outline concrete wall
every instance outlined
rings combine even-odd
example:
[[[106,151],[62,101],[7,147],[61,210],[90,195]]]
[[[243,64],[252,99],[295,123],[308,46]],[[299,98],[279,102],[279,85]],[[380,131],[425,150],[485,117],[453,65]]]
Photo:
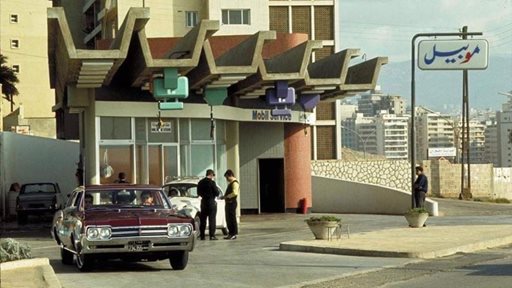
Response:
[[[57,182],[63,192],[69,192],[73,190],[77,184],[75,176],[76,167],[79,157],[79,145],[78,143],[39,137],[22,135],[3,131],[0,135],[0,208],[2,211],[1,215],[4,216],[7,198],[10,185],[14,182],[22,184],[32,182]]]
[[[511,166],[506,168],[494,168],[494,180],[493,193],[492,198],[503,198],[512,199],[512,170]]]
[[[409,161],[392,161],[388,160],[378,161],[358,161],[320,160],[311,162],[313,176],[320,176],[368,184],[374,184],[406,191],[410,191],[410,172],[411,174]],[[473,198],[492,198],[490,199],[503,198],[512,199],[512,168],[493,168],[492,164],[471,164],[471,191]],[[445,160],[431,160],[421,162],[425,173],[429,180],[429,194],[440,197],[457,198],[461,191],[461,164],[453,164]],[[467,165],[465,165],[465,181],[467,181]]]
[[[240,122],[239,128],[240,142],[239,146],[240,160],[240,178],[241,201],[240,205],[242,209],[258,209],[259,205],[259,171],[258,160],[265,158],[284,158],[284,147],[283,143],[284,133],[284,128],[282,123],[270,123]]]
[[[394,161],[385,160],[379,161],[357,161],[321,160],[311,162],[313,176],[321,176],[356,182],[380,185],[393,188],[409,191],[411,186],[411,176],[410,163],[404,160]]]
[[[313,198],[313,203],[312,212],[317,213],[350,213],[373,214],[388,214],[397,215],[402,214],[408,210],[411,206],[411,193],[406,191],[391,188],[379,185],[368,184],[317,176],[312,176]],[[430,214],[434,216],[438,216],[438,203],[428,198],[425,205]]]

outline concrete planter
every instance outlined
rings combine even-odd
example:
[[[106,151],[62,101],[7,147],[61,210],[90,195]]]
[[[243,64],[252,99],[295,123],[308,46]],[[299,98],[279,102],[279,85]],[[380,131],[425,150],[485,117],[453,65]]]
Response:
[[[310,229],[314,235],[315,239],[324,240],[332,238],[332,236],[336,230],[336,228],[339,224],[339,222],[337,221],[306,221]]]
[[[406,213],[405,216],[406,219],[409,224],[410,227],[418,228],[423,226],[427,219],[429,215],[428,213]]]

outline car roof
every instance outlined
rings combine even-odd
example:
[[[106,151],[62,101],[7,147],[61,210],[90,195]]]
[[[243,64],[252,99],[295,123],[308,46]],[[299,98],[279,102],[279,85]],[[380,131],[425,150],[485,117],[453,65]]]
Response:
[[[85,187],[86,191],[88,189],[101,190],[106,189],[104,190],[113,189],[161,189],[161,186],[154,185],[150,184],[139,184],[119,183],[112,183],[114,184],[110,184],[90,185],[86,185]]]
[[[201,179],[201,177],[193,176],[189,176],[191,177],[182,177],[171,180],[173,181],[167,182],[166,181],[165,185],[172,184],[197,184]]]

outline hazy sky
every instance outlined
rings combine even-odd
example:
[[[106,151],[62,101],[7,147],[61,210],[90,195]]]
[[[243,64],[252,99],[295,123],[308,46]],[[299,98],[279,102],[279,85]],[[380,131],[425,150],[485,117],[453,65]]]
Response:
[[[341,49],[350,48],[360,48],[362,53],[366,53],[368,59],[378,56],[388,56],[390,61],[400,61],[411,60],[411,39],[415,33],[458,32],[465,24],[470,32],[484,32],[482,38],[488,39],[490,55],[497,54],[506,54],[512,57],[512,0],[357,0],[339,0],[341,13]]]

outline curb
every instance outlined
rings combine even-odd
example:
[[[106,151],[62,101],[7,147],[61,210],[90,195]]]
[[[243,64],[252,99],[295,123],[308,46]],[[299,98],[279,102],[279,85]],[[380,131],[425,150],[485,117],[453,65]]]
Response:
[[[10,271],[18,269],[39,269],[42,271],[45,285],[42,287],[55,288],[60,288],[62,287],[53,269],[49,263],[49,258],[35,258],[33,259],[28,259],[12,261],[0,263],[0,270],[4,275],[4,272]]]
[[[432,239],[436,239],[442,241],[441,230],[429,235],[423,235],[424,238],[405,238],[398,235],[387,235],[389,240],[380,240],[386,238],[383,234],[373,233],[363,233],[353,235],[361,237],[357,239],[349,239],[353,242],[328,242],[316,240],[290,241],[280,243],[279,250],[284,251],[305,252],[329,254],[341,255],[383,257],[432,259],[452,255],[458,253],[469,253],[481,250],[507,245],[512,243],[512,237],[511,233],[500,233],[485,235],[493,232],[491,230],[477,230],[483,235],[478,237],[470,237],[464,241],[453,240],[450,234],[443,236],[449,239],[446,244],[432,243]],[[395,241],[397,246],[392,246]],[[392,230],[390,233],[397,232]]]

